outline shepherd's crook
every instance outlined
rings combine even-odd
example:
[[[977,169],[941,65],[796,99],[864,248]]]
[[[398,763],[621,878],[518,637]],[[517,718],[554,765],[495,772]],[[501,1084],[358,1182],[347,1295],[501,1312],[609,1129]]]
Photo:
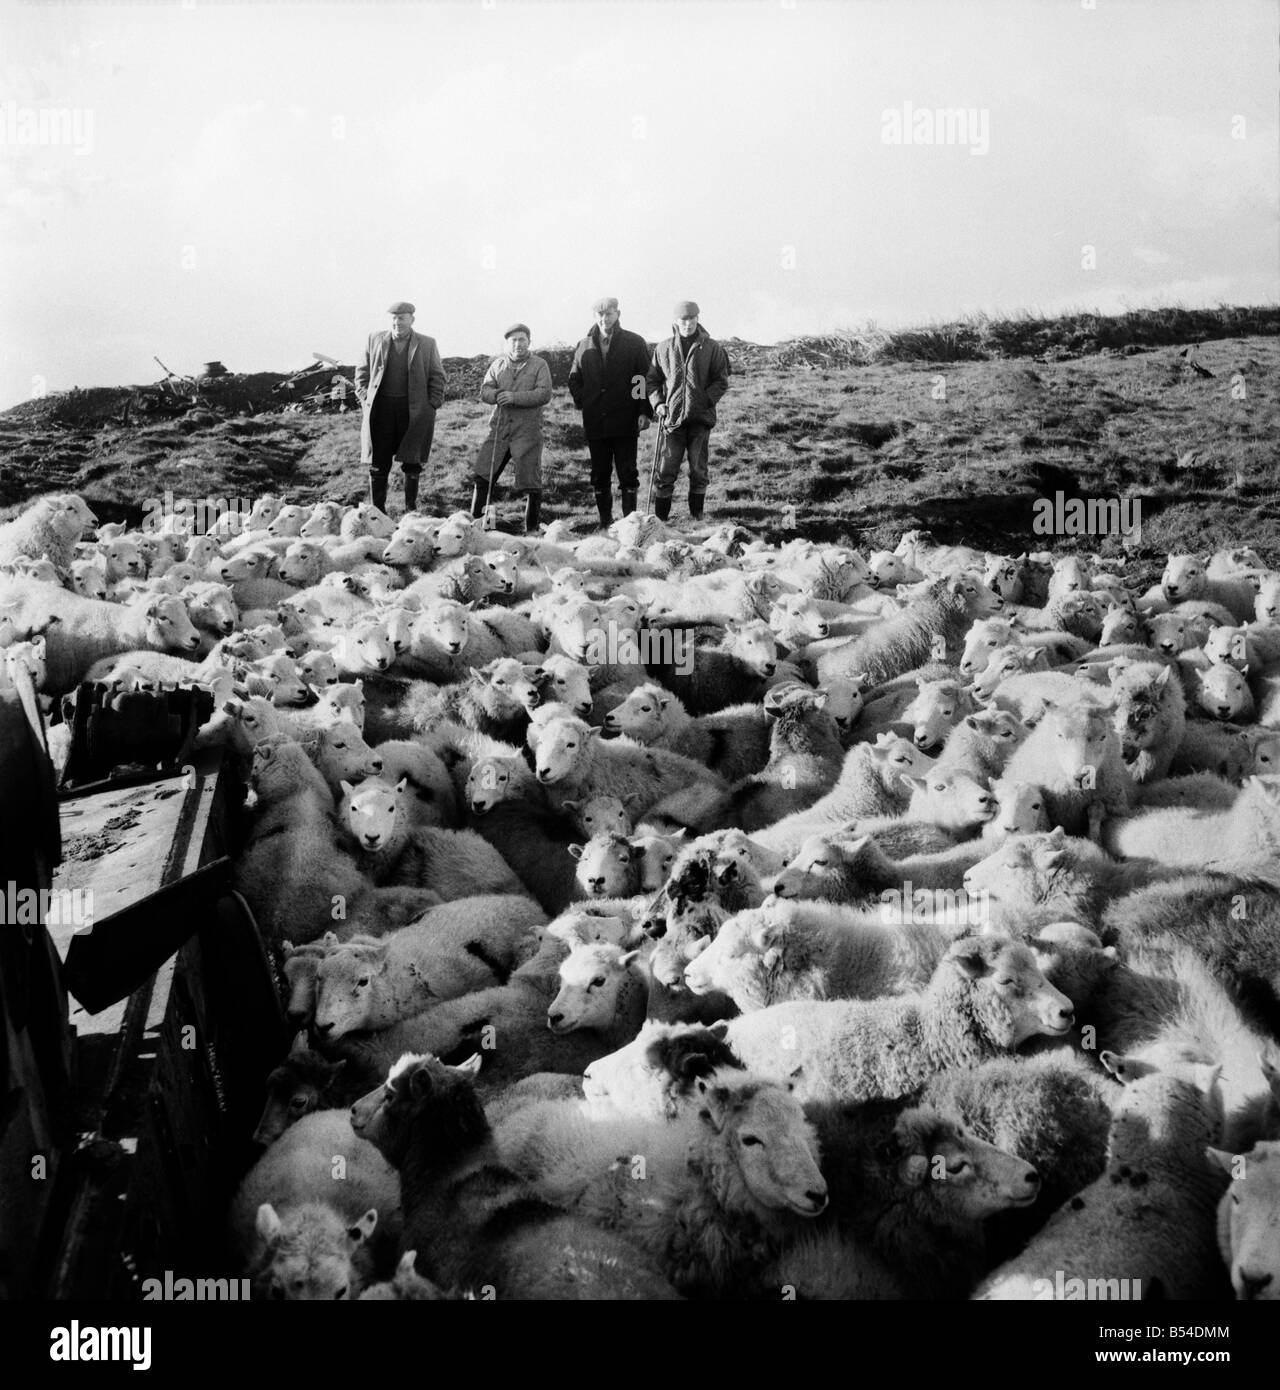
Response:
[[[493,443],[491,451],[491,463],[483,529],[487,531],[495,528],[496,522],[496,505],[492,496],[494,483],[496,460],[496,452],[498,445],[498,435],[503,416],[503,406],[499,403],[496,408]]]
[[[658,458],[662,436],[665,431],[665,423],[659,419],[655,433],[655,447],[645,508],[646,513],[652,513],[652,497],[658,462]]]

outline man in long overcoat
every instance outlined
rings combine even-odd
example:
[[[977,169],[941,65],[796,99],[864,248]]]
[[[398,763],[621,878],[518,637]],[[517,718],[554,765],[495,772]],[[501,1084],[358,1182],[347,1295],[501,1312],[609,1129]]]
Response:
[[[362,459],[369,469],[370,500],[382,510],[386,509],[389,468],[398,459],[404,472],[405,511],[416,509],[421,470],[428,459],[433,439],[436,413],[444,399],[445,375],[436,340],[413,330],[415,306],[403,300],[390,305],[391,329],[371,333],[356,369],[356,384],[365,391],[361,441]]]
[[[474,486],[471,513],[479,518],[490,502],[490,492],[508,462],[512,463],[515,489],[526,494],[524,534],[532,534],[538,530],[542,485],[541,462],[543,445],[542,413],[552,394],[551,371],[546,361],[530,352],[531,333],[526,324],[516,323],[505,332],[507,352],[491,361],[481,385],[480,399],[495,407],[489,423],[489,432],[473,463]]]

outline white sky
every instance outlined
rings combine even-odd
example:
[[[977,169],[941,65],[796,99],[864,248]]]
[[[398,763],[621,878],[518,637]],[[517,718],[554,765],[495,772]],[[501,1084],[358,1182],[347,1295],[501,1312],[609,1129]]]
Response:
[[[865,323],[906,324],[970,312],[1280,301],[1280,147],[1277,140],[1277,5],[1274,0],[1020,0],[484,0],[113,3],[0,3],[0,407],[30,396],[38,376],[52,389],[157,379],[152,353],[180,372],[216,356],[234,370],[292,369],[320,351],[350,360],[393,298],[410,298],[446,356],[500,350],[502,330],[516,318],[531,323],[535,345],[580,338],[596,294],[618,294],[625,324],[652,337],[667,331],[675,299],[697,298],[710,332],[765,342]],[[904,105],[985,110],[990,149],[883,143],[882,116]],[[81,111],[81,146],[13,144],[24,111]],[[1096,247],[1096,269],[1082,269],[1083,245]]]

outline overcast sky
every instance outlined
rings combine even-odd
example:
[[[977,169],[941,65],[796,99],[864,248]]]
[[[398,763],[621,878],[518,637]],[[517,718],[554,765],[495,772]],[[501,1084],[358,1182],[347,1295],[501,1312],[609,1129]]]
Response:
[[[899,325],[973,312],[1277,302],[1280,288],[1276,0],[616,0],[485,0],[115,3],[0,3],[0,407],[47,389],[156,380],[155,353],[178,372],[217,357],[234,370],[292,369],[320,351],[351,360],[392,299],[410,298],[446,356],[496,351],[511,320],[528,321],[536,344],[576,340],[589,326],[592,297],[618,294],[625,324],[652,337],[668,331],[673,301],[695,297],[711,333],[765,342],[875,322]],[[972,119],[930,132],[935,109],[971,111]]]

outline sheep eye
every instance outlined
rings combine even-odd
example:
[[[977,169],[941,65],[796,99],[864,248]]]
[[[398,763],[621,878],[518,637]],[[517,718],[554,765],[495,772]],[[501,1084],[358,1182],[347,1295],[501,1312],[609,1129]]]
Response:
[[[364,988],[368,986],[370,982],[370,976],[364,975],[357,979],[357,987]]]
[[[1011,988],[1017,983],[1012,977],[1002,976],[995,979],[995,985],[999,988]]]
[[[591,988],[596,988],[603,987],[606,982],[604,977],[597,977],[591,981],[588,987]]]
[[[290,1109],[296,1111],[300,1111],[307,1105],[307,1101],[305,1097],[301,1095],[295,1095],[290,1102]]]
[[[970,1165],[967,1159],[960,1158],[947,1165],[947,1170],[949,1174],[958,1175],[968,1170]]]
[[[756,1136],[752,1135],[742,1135],[741,1140],[743,1146],[756,1146],[762,1144],[762,1140]]]

